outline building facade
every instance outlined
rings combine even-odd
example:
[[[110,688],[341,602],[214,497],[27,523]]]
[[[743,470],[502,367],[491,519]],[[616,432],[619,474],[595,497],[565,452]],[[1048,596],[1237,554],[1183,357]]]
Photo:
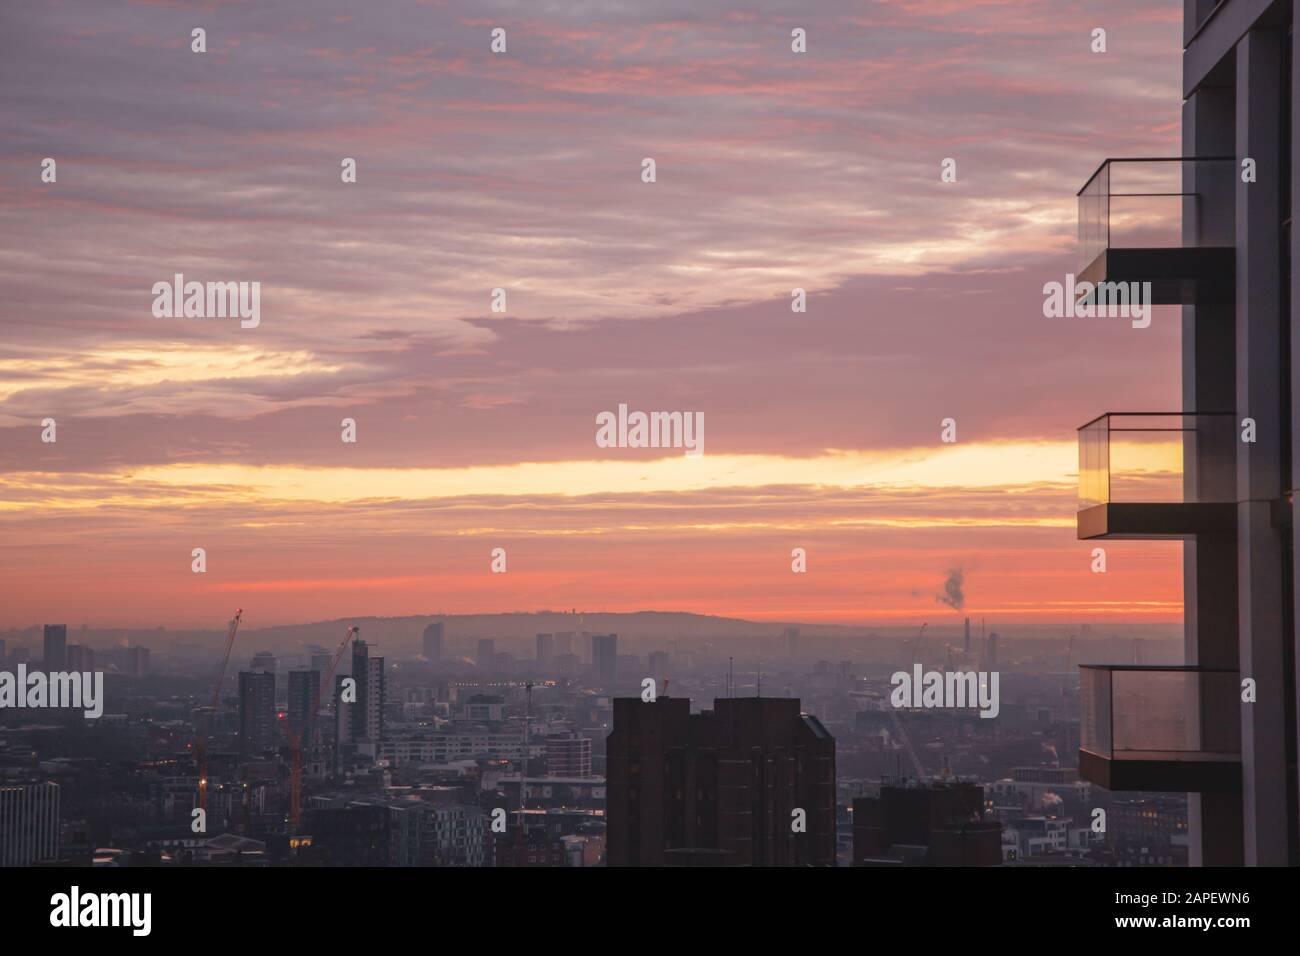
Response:
[[[14,786],[0,784],[0,867],[28,866],[36,862],[57,860],[59,853],[60,813],[60,790],[58,784],[48,782]]]
[[[67,625],[47,625],[43,629],[43,666],[46,672],[64,670],[66,666]]]
[[[1300,106],[1295,68],[1295,0],[1184,0],[1182,149],[1180,157],[1105,161],[1079,194],[1082,281],[1100,283],[1148,283],[1153,304],[1182,307],[1182,407],[1163,414],[1111,412],[1080,428],[1080,538],[1163,538],[1184,540],[1185,664],[1163,668],[1136,663],[1082,668],[1082,776],[1114,791],[1188,792],[1189,860],[1192,865],[1283,865],[1300,863],[1300,782],[1297,778],[1295,489],[1299,483],[1300,379],[1291,372],[1300,351],[1300,291],[1290,228],[1300,194],[1293,119]],[[1155,500],[1126,498],[1118,490],[1131,486],[1114,453],[1143,439],[1142,432],[1181,444],[1182,480]]]
[[[239,735],[241,751],[245,753],[258,753],[274,748],[276,739],[275,674],[271,673],[241,671],[239,675]]]
[[[613,727],[607,739],[607,860],[611,866],[662,866],[696,853],[726,866],[836,865],[835,741],[815,717],[801,713],[797,698],[723,698],[715,701],[714,710],[691,715],[689,699],[661,697],[650,703],[634,697],[614,700]]]
[[[438,664],[442,662],[444,639],[444,622],[433,622],[426,627],[422,636],[422,654],[427,663]]]

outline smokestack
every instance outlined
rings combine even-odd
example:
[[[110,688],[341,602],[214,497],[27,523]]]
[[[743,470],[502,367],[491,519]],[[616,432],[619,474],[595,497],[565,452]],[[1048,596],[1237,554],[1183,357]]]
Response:
[[[964,624],[964,652],[969,654],[971,641],[971,621],[969,617],[966,617]]]

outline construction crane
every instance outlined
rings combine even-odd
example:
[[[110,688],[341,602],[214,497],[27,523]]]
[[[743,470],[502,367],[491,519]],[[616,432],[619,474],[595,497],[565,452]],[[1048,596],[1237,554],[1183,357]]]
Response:
[[[925,771],[916,753],[910,738],[898,716],[896,708],[887,705],[886,710],[890,717],[894,728],[903,745],[917,776],[918,782],[925,782]]]
[[[925,628],[929,626],[927,621],[920,626],[916,637],[911,640],[910,645],[910,653],[913,664],[919,660],[918,654],[919,646],[924,634]]]
[[[234,641],[242,616],[242,608],[236,611],[228,626],[223,657],[217,673],[211,700],[209,720],[214,718],[220,698],[220,694]],[[198,785],[198,807],[206,811],[208,782],[207,773],[206,739],[210,728],[204,725],[196,736],[194,747],[198,769],[199,780]]]
[[[319,728],[318,715],[321,699],[321,688],[332,683],[335,671],[348,644],[360,630],[357,626],[350,626],[331,659],[323,681],[318,681],[305,716],[307,727],[295,730],[287,719],[287,714],[281,712],[280,717],[284,722],[285,734],[289,744],[291,755],[290,822],[292,830],[296,833],[300,822],[303,730],[310,730],[314,739]]]

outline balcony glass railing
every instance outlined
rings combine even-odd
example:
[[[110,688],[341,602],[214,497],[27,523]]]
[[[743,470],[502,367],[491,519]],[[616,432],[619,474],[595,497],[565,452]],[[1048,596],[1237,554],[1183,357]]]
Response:
[[[1176,667],[1085,665],[1079,669],[1082,712],[1080,748],[1110,760],[1203,760],[1232,761],[1240,756],[1239,674],[1234,670],[1188,666]]]
[[[1083,271],[1108,248],[1145,248],[1225,247],[1233,245],[1232,203],[1235,163],[1231,157],[1194,158],[1108,159],[1101,164],[1078,194],[1079,271]],[[1224,215],[1207,214],[1213,209],[1224,209]]]
[[[1227,413],[1120,413],[1104,414],[1078,429],[1079,471],[1079,510],[1110,503],[1224,503],[1234,501],[1236,458],[1234,415]]]

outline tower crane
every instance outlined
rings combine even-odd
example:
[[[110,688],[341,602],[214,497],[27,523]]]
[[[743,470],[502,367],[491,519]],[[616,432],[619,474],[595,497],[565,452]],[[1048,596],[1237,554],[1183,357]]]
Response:
[[[925,783],[925,772],[912,743],[911,739],[897,713],[896,708],[887,705],[886,710],[901,741],[917,776],[918,783]]]
[[[306,727],[294,729],[283,712],[280,716],[284,723],[285,734],[289,744],[291,755],[290,823],[294,833],[299,828],[302,773],[302,748],[304,731],[309,731],[314,739],[319,727],[318,720],[322,687],[331,685],[337,667],[348,644],[360,630],[357,626],[350,626],[333,654],[323,680],[316,683],[312,699],[306,713]]]
[[[924,634],[925,629],[928,627],[928,622],[923,622],[921,625],[915,638],[910,641],[910,649],[912,661],[914,663],[919,660],[918,654],[919,646]]]
[[[212,713],[209,718],[214,717],[220,698],[220,694],[234,641],[242,616],[242,609],[237,609],[228,626],[223,657],[216,677],[209,709]],[[198,807],[206,811],[208,781],[207,776],[207,763],[206,746],[209,727],[204,726],[197,735],[194,747],[198,769],[199,780],[198,789]]]

